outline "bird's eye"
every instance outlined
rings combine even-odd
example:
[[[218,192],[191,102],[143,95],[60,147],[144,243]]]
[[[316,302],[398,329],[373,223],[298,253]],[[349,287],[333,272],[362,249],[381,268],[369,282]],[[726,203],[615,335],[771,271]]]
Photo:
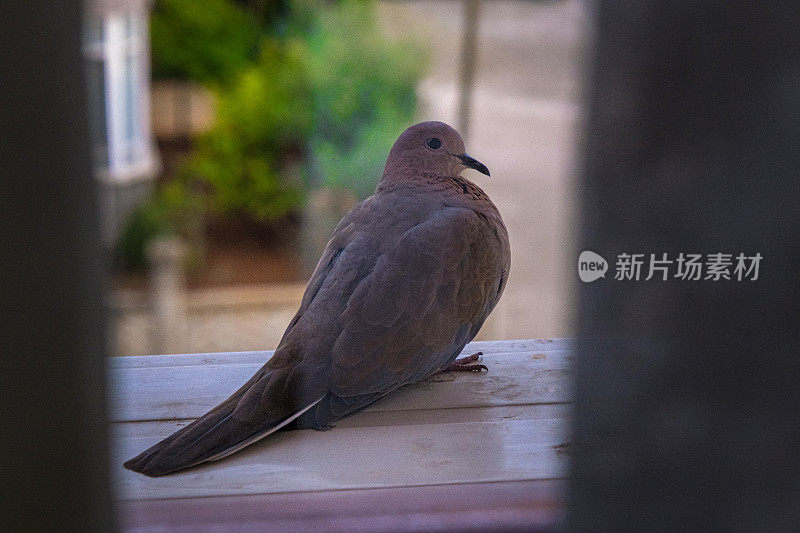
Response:
[[[435,150],[440,148],[442,144],[440,140],[437,138],[431,138],[427,140],[427,146],[430,148]]]

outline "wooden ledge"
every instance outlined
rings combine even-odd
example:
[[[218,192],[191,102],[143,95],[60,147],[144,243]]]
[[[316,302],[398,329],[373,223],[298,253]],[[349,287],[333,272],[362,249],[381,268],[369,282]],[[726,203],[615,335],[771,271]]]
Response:
[[[332,432],[298,431],[280,432],[224,460],[154,479],[122,469],[121,463],[199,416],[231,394],[271,356],[271,351],[111,358],[108,365],[112,402],[113,474],[122,523],[126,528],[231,523],[273,527],[354,529],[403,529],[414,524],[442,524],[451,529],[463,529],[467,522],[517,529],[552,525],[560,518],[563,486],[568,460],[568,414],[572,393],[569,371],[573,343],[568,339],[474,342],[465,348],[464,355],[481,351],[490,372],[443,374],[427,382],[405,387],[363,412],[337,423]]]

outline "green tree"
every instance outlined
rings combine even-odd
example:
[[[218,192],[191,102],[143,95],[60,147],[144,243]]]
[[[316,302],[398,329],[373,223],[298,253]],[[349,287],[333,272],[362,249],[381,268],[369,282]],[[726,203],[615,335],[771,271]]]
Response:
[[[371,193],[382,172],[386,155],[394,140],[413,120],[416,107],[416,86],[427,65],[427,50],[413,41],[393,41],[384,36],[376,23],[373,2],[349,0],[314,11],[316,17],[309,17],[309,9],[322,4],[307,1],[297,3],[295,17],[301,21],[300,29],[306,33],[309,44],[309,58],[308,73],[312,90],[313,125],[309,140],[312,183],[349,188],[363,198]]]
[[[193,80],[213,89],[217,105],[216,121],[211,131],[201,136],[188,160],[177,170],[169,189],[157,193],[152,202],[141,209],[120,241],[120,253],[128,264],[142,264],[145,242],[154,236],[171,233],[199,235],[198,220],[206,214],[249,218],[260,223],[271,223],[300,208],[304,195],[303,181],[286,178],[287,160],[300,160],[307,185],[347,188],[363,198],[371,193],[380,176],[387,153],[397,135],[413,121],[416,104],[415,88],[427,64],[427,51],[416,42],[386,39],[376,23],[374,1],[348,0],[336,3],[322,0],[241,1],[225,0],[156,0],[151,23],[153,77]]]
[[[256,59],[261,35],[258,18],[228,0],[157,0],[152,11],[150,31],[151,39],[152,73],[154,79],[183,79],[208,84],[227,83]]]
[[[310,128],[311,114],[309,103],[310,88],[306,76],[306,51],[303,42],[291,39],[282,42],[272,38],[264,38],[257,62],[241,71],[229,87],[218,92],[217,120],[213,129],[199,139],[195,152],[182,172],[184,179],[201,180],[210,186],[210,207],[219,215],[244,215],[260,222],[267,222],[277,219],[298,208],[302,199],[301,184],[287,183],[281,172],[284,155],[296,151],[302,146]]]

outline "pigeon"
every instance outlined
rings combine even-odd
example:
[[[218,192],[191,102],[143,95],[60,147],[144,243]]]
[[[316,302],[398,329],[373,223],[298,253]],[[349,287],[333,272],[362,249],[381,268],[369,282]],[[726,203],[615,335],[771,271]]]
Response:
[[[467,343],[474,338],[503,293],[510,269],[509,237],[499,212],[483,190],[460,174],[468,167],[489,176],[488,167],[465,153],[464,142],[456,130],[443,122],[429,121],[411,126],[401,134],[389,152],[384,172],[373,195],[356,205],[338,224],[308,283],[300,306],[269,361],[229,398],[192,423],[123,464],[128,469],[155,477],[227,456],[280,429],[330,429],[332,422],[364,409],[403,385],[416,383],[444,370],[475,369],[474,357],[456,360]]]

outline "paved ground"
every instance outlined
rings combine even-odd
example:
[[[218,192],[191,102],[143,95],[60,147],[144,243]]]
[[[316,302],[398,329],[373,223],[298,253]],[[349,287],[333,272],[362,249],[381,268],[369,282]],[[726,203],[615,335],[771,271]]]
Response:
[[[492,178],[470,172],[470,177],[483,187],[499,207],[511,235],[512,269],[504,297],[478,339],[516,339],[572,336],[571,313],[575,276],[573,228],[576,204],[573,188],[582,115],[581,92],[585,83],[583,72],[589,35],[585,7],[575,0],[549,2],[485,1],[479,24],[478,65],[468,150],[491,168]],[[296,287],[297,302],[274,297],[278,288],[262,286],[243,289],[252,296],[241,306],[224,290],[215,296],[193,294],[188,300],[214,300],[228,303],[216,306],[191,304],[175,351],[186,352],[274,349],[299,302],[300,286]],[[382,1],[379,13],[388,32],[421,37],[431,44],[434,64],[419,90],[422,101],[419,119],[438,119],[456,125],[457,81],[462,22],[461,4],[455,0]],[[120,309],[114,314],[115,334],[113,354],[160,353],[153,331],[159,329],[140,305],[136,311]]]

